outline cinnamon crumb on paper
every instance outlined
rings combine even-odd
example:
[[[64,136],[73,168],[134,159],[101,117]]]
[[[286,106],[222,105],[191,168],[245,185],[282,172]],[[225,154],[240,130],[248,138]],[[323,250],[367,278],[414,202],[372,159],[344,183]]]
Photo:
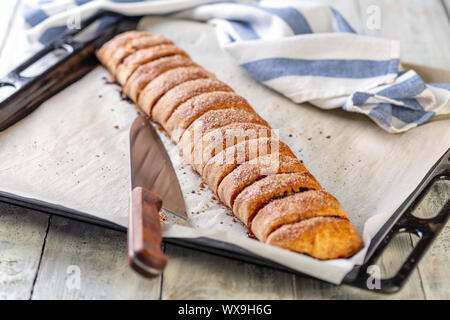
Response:
[[[114,79],[112,77],[108,78],[106,76],[102,76],[102,80],[104,80],[105,84],[116,84],[116,80],[115,82]]]
[[[164,223],[167,222],[168,222],[168,218],[164,213],[160,212],[160,222]]]

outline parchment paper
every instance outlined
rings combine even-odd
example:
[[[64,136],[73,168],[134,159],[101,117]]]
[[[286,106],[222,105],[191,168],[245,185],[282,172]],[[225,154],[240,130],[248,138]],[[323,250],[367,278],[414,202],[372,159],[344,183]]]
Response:
[[[207,187],[200,188],[201,180],[181,158],[178,150],[164,134],[160,134],[176,169],[185,198],[189,219],[188,226],[176,219],[164,226],[164,237],[194,237],[205,236],[233,243],[262,256],[315,277],[339,284],[347,272],[356,264],[362,263],[368,245],[372,237],[419,183],[426,173],[450,145],[450,120],[435,121],[399,135],[387,134],[365,117],[341,111],[324,111],[306,104],[297,105],[255,81],[235,64],[231,57],[219,47],[213,27],[202,23],[161,18],[144,18],[138,28],[167,36],[184,49],[199,63],[246,98],[261,116],[280,132],[281,140],[288,144],[327,191],[337,197],[364,239],[366,248],[349,260],[320,261],[304,255],[269,246],[248,238],[244,226],[229,214],[229,210],[218,202]],[[47,101],[30,115],[0,135],[0,191],[6,192],[55,204],[96,216],[123,226],[127,225],[127,211],[130,188],[129,167],[129,127],[136,115],[135,107],[121,99],[118,86],[105,83],[108,75],[105,69],[99,67],[82,79]]]

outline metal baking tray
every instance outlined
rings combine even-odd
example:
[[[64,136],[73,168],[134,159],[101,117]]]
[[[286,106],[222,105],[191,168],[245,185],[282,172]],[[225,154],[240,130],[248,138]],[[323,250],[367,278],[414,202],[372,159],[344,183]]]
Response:
[[[49,98],[85,75],[99,64],[94,53],[97,48],[120,32],[136,29],[141,16],[127,17],[111,12],[102,12],[85,21],[80,29],[67,31],[29,59],[0,79],[0,87],[9,86],[11,93],[0,101],[0,131],[4,130],[26,116]],[[424,219],[411,214],[437,180],[450,180],[450,148],[431,169],[414,191],[396,211],[372,239],[363,265],[356,266],[345,277],[343,283],[368,290],[367,282],[371,281],[370,266],[376,262],[395,235],[402,232],[414,233],[419,239],[412,250],[395,275],[388,279],[380,279],[380,287],[369,290],[385,293],[391,293],[399,291],[431,244],[445,225],[450,215],[450,198],[434,218]],[[237,246],[224,242],[200,237],[195,239],[171,238],[164,238],[164,242],[210,253],[230,258],[297,274],[301,273],[259,256]],[[99,225],[121,231],[127,231],[124,227],[85,213],[33,199],[25,198],[0,191],[0,201],[44,212]],[[45,56],[56,50],[64,50],[65,56],[35,76],[24,76],[20,74]]]

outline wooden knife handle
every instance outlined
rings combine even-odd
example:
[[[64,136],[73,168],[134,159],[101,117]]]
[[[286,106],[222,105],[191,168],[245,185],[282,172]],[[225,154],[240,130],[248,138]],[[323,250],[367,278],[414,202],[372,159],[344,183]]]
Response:
[[[161,249],[162,235],[159,212],[162,205],[162,200],[155,194],[141,187],[137,187],[132,190],[130,202],[130,206],[128,232],[128,254],[130,266],[137,272],[146,277],[157,277],[164,269],[168,260]]]

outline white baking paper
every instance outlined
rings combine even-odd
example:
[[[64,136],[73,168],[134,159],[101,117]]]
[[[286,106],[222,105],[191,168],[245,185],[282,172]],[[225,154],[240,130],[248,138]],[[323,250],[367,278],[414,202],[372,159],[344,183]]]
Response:
[[[334,283],[339,283],[355,264],[361,263],[371,238],[419,183],[426,173],[450,145],[450,119],[434,121],[405,133],[396,135],[385,133],[366,117],[338,110],[324,111],[306,104],[297,105],[254,80],[236,65],[230,56],[219,47],[213,27],[202,23],[161,18],[144,18],[138,28],[167,36],[191,55],[193,59],[245,97],[262,117],[280,132],[281,139],[288,144],[327,191],[337,197],[364,239],[366,248],[349,260],[320,261],[307,256],[263,244],[246,236],[246,229],[229,214],[230,210],[218,203],[209,189],[200,187],[201,180],[180,157],[179,150],[161,133],[162,138],[176,169],[184,195],[189,216],[188,227],[175,218],[174,223],[164,225],[164,237],[196,237],[203,236],[233,243],[257,254],[309,275]],[[108,75],[105,69],[99,67],[82,79],[50,99],[22,121],[0,134],[0,191],[6,192],[59,205],[126,226],[128,201],[130,189],[129,166],[129,127],[136,115],[134,106],[120,99],[119,86],[105,83]]]

